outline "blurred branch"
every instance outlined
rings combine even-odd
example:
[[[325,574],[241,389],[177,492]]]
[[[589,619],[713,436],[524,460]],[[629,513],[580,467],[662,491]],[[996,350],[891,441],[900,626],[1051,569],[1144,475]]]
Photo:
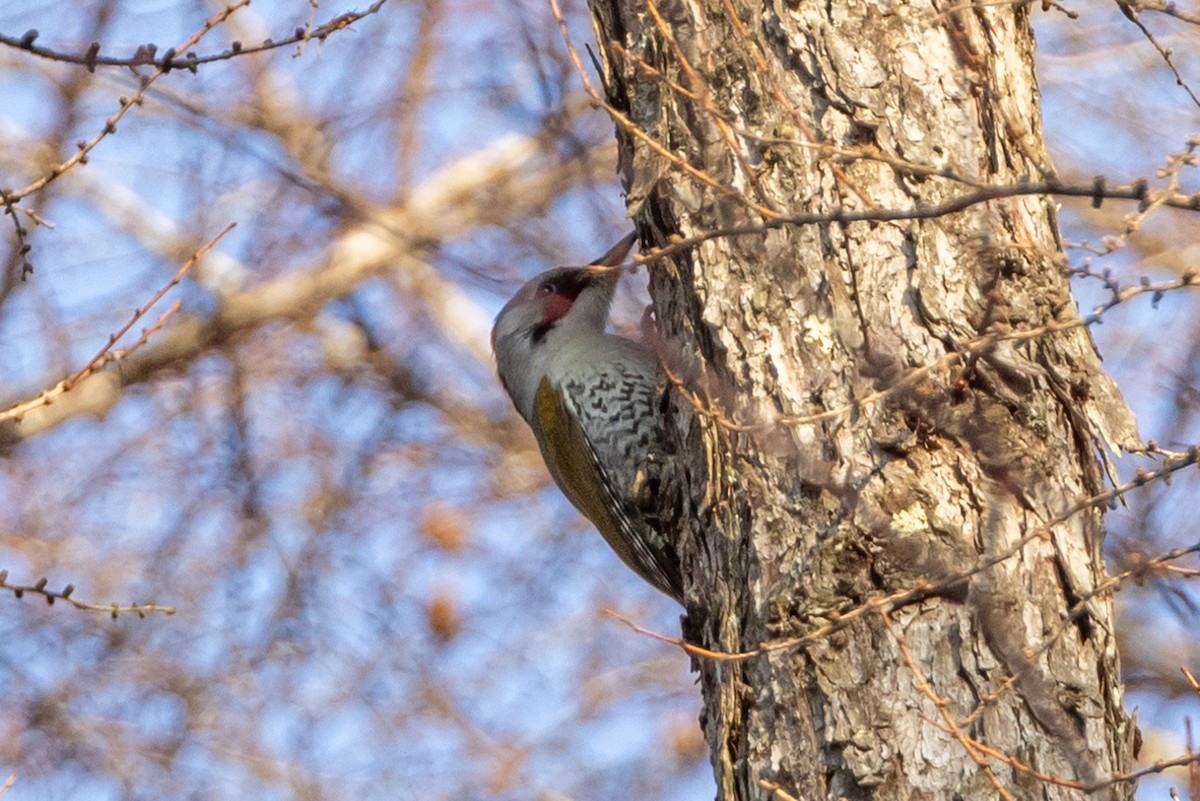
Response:
[[[147,343],[151,335],[160,330],[168,318],[180,308],[178,300],[150,326],[143,330],[141,337],[130,347],[117,351],[112,350],[113,346],[169,291],[181,282],[185,276],[192,268],[237,223],[230,223],[224,230],[193,254],[180,268],[168,283],[158,290],[152,298],[134,312],[131,318],[121,329],[110,335],[106,344],[78,371],[49,389],[43,391],[33,398],[16,404],[0,412],[0,423],[10,419],[20,422],[25,415],[37,408],[50,405],[90,376],[108,364],[121,360]]]
[[[55,601],[60,599],[80,610],[110,613],[114,620],[121,614],[135,614],[144,619],[148,613],[159,613],[169,616],[175,614],[176,608],[168,606],[161,606],[153,602],[145,604],[133,604],[122,606],[115,602],[107,605],[79,601],[73,597],[74,585],[68,584],[59,592],[45,589],[49,581],[44,577],[32,585],[20,585],[8,583],[8,570],[0,570],[0,589],[11,591],[17,599],[21,599],[25,593],[37,594],[46,598],[48,605],[53,605]]]
[[[149,253],[164,262],[178,262],[192,256],[200,239],[195,234],[178,223],[157,204],[150,202],[126,183],[121,176],[105,170],[102,165],[94,165],[75,174],[69,190],[77,198],[104,197],[104,202],[95,208],[115,229],[131,236]],[[189,279],[218,294],[243,286],[249,280],[251,272],[247,266],[223,250],[212,250],[189,272]]]
[[[491,364],[488,343],[490,316],[418,254],[421,249],[521,208],[538,209],[553,201],[579,172],[579,164],[562,162],[536,137],[509,136],[438,171],[412,191],[402,206],[376,210],[357,203],[352,211],[360,221],[330,247],[324,265],[317,269],[289,274],[245,291],[232,291],[219,297],[218,311],[205,318],[180,315],[175,324],[138,353],[122,360],[122,370],[93,373],[80,380],[72,393],[59,397],[56,403],[27,410],[20,424],[0,423],[0,451],[82,414],[103,415],[116,403],[125,387],[149,380],[163,370],[182,368],[199,355],[277,320],[310,320],[317,309],[329,302],[347,296],[369,278],[390,274],[396,276],[404,289],[424,298],[428,314],[448,337],[482,364]],[[601,150],[596,157],[606,157],[611,151]]]

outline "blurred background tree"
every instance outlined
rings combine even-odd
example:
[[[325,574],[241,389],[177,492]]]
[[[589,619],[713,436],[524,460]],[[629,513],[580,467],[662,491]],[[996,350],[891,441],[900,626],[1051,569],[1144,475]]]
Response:
[[[492,316],[521,280],[546,267],[593,257],[627,231],[610,119],[590,106],[548,6],[535,2],[315,3],[96,2],[70,5],[35,1],[0,8],[0,185],[16,203],[0,256],[0,409],[31,399],[77,373],[207,242],[237,223],[115,347],[130,348],[176,299],[182,304],[147,340],[43,407],[0,423],[0,563],[11,585],[73,586],[82,601],[171,605],[177,613],[111,616],[5,593],[0,621],[0,770],[16,770],[11,799],[200,798],[700,798],[714,791],[686,657],[601,615],[607,606],[657,631],[676,632],[678,608],[630,575],[549,483],[535,447],[495,382],[486,340]],[[1048,140],[1063,176],[1151,177],[1195,133],[1196,19],[1178,8],[1122,5],[1035,13]],[[1094,335],[1149,438],[1180,450],[1200,441],[1197,405],[1200,317],[1188,292],[1117,305]],[[1125,671],[1151,760],[1186,752],[1186,718],[1198,704],[1179,667],[1198,668],[1191,559],[1127,585],[1119,600]],[[1130,219],[1131,207],[1065,199],[1062,220],[1073,266],[1091,271],[1076,282],[1084,311],[1110,297],[1102,279],[1169,281],[1193,267],[1194,216],[1160,208]],[[1131,495],[1130,509],[1109,516],[1112,573],[1194,540],[1195,478],[1189,472]],[[634,280],[619,300],[619,325],[635,331],[645,300]],[[577,42],[590,35],[586,8],[568,3],[563,17]]]

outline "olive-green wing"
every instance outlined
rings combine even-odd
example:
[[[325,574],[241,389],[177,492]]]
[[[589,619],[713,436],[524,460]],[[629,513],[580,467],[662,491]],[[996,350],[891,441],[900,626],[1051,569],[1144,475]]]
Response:
[[[672,556],[652,549],[624,509],[618,491],[609,480],[578,418],[565,399],[543,378],[536,392],[533,421],[546,465],[558,485],[574,506],[590,520],[621,559],[644,579],[665,593],[682,602],[682,584],[678,563]]]

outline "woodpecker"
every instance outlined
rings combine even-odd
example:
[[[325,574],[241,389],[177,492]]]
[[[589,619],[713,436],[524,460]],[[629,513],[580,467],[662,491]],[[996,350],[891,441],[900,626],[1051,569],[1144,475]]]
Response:
[[[553,268],[528,281],[498,314],[492,332],[492,345],[500,380],[520,414],[531,427],[551,476],[573,505],[591,521],[622,560],[648,583],[682,603],[682,584],[678,556],[654,514],[655,466],[662,440],[659,373],[656,359],[641,343],[604,331],[620,271],[600,268],[619,266],[632,247],[637,234],[630,234],[591,266]]]

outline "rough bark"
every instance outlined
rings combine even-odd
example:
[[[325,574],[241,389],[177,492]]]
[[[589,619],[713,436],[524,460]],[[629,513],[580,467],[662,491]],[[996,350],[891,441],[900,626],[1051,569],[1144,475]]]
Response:
[[[1018,4],[832,3],[731,0],[591,0],[607,101],[616,121],[631,212],[650,246],[731,228],[758,232],[714,237],[651,264],[651,287],[667,364],[684,385],[669,392],[679,451],[672,467],[684,490],[677,510],[688,593],[687,637],[708,648],[734,654],[772,643],[772,649],[741,661],[697,658],[704,694],[703,722],[721,799],[762,798],[766,787],[800,799],[1079,798],[1079,790],[1039,778],[1012,763],[1067,781],[1093,786],[1129,768],[1135,730],[1124,711],[1109,595],[1102,591],[1102,509],[1071,506],[1103,488],[1099,448],[1136,442],[1133,421],[1095,353],[1069,292],[1051,198],[1001,198],[941,217],[844,223],[838,213],[930,207],[977,185],[1007,184],[1052,173],[1042,139],[1028,6]],[[828,214],[826,222],[796,226],[778,218],[801,213]],[[1007,342],[987,338],[1050,325],[1053,331]],[[1115,782],[1096,797],[1127,797],[1131,787]]]

